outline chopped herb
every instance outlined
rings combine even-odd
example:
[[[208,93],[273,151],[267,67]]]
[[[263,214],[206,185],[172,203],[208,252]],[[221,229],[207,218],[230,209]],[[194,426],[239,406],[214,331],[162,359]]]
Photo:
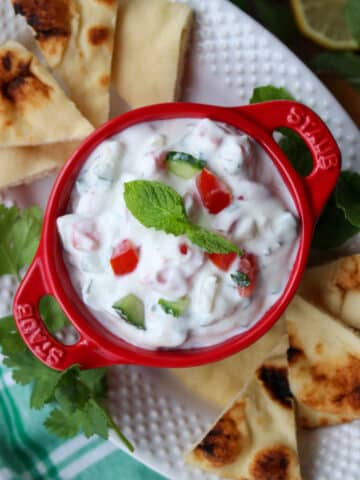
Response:
[[[237,286],[242,287],[249,287],[251,283],[249,278],[248,275],[243,272],[239,271],[238,270],[235,274],[231,274],[230,276]]]

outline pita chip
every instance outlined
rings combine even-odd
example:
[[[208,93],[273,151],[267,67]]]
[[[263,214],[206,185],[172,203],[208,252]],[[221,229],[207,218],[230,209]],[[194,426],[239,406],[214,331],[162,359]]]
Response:
[[[298,403],[298,415],[301,426],[309,428],[346,422],[360,418],[360,337],[350,328],[297,295],[287,309],[285,313],[288,329],[290,348],[288,353],[289,365],[289,378],[291,390]]]
[[[235,397],[248,381],[257,368],[286,332],[286,327],[284,319],[280,319],[270,330],[255,343],[238,353],[221,361],[197,367],[187,368],[173,369],[172,373],[190,390],[205,400],[212,402],[223,408]]]
[[[189,7],[183,4],[173,3],[166,0],[121,0],[118,14],[112,71],[112,81],[119,95],[132,107],[137,107],[150,104],[174,101],[179,99],[184,68],[185,57],[188,48],[193,20],[193,14]]]
[[[333,262],[307,270],[304,274],[299,293],[302,297],[336,317],[348,325],[360,331],[360,254],[340,258]]]
[[[79,142],[64,142],[46,145],[22,147],[14,147],[0,148],[0,190],[22,184],[31,182],[55,171],[62,167],[62,166],[71,155]]]
[[[288,340],[285,334],[277,346],[262,363],[248,383],[201,441],[186,455],[185,460],[192,465],[223,477],[241,480],[300,480],[301,477],[297,449],[294,403],[289,388],[287,373],[287,361],[286,354],[288,347]]]
[[[94,129],[89,122],[83,117],[74,104],[68,98],[46,69],[31,52],[17,42],[9,41],[0,47],[0,146],[4,147],[17,146],[25,146],[74,140],[83,138]]]
[[[51,69],[63,83],[70,97],[76,104],[84,116],[96,127],[108,120],[109,114],[111,66],[114,41],[114,33],[118,4],[118,0],[12,0],[15,12],[24,16],[27,22],[34,32],[37,44]]]

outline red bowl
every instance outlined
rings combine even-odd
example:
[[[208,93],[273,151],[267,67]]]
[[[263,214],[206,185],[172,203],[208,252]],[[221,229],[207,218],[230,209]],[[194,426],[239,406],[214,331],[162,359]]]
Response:
[[[335,186],[341,166],[341,156],[337,144],[326,126],[314,112],[302,104],[290,101],[275,101],[242,107],[230,108],[188,103],[173,103],[150,106],[128,112],[108,122],[84,140],[62,169],[52,190],[45,215],[40,244],[36,255],[16,294],[13,308],[17,327],[29,349],[43,362],[54,369],[61,370],[78,363],[82,368],[93,368],[116,364],[136,364],[159,367],[181,367],[194,366],[219,360],[249,346],[268,331],[281,315],[295,293],[305,266],[316,221],[329,195]],[[185,118],[208,118],[234,126],[257,141],[268,155],[279,172],[293,199],[301,222],[300,242],[296,259],[283,294],[256,324],[247,331],[215,345],[203,348],[147,350],[133,345],[115,336],[98,322],[79,297],[73,286],[63,260],[62,249],[55,220],[66,212],[70,194],[80,170],[89,155],[99,143],[124,129],[138,123],[180,117]],[[80,341],[70,346],[63,345],[46,330],[39,313],[38,302],[44,294],[50,294],[54,296],[71,322],[80,334]],[[313,169],[310,175],[304,178],[297,174],[273,138],[272,132],[279,127],[288,127],[297,132],[307,144],[313,156]]]

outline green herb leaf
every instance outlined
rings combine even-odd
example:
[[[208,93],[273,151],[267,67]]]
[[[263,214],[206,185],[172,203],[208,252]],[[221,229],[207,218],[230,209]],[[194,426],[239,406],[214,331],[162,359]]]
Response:
[[[229,0],[233,3],[240,8],[245,11],[248,11],[249,9],[248,2],[249,4],[248,0]]]
[[[55,390],[55,397],[64,412],[69,414],[75,410],[82,410],[90,397],[90,392],[86,385],[83,382],[79,381],[79,369],[77,366],[73,366],[66,371],[59,380]]]
[[[255,7],[255,14],[257,18],[264,26],[285,43],[289,45],[293,44],[298,34],[298,32],[289,2],[282,3],[266,0],[253,0]]]
[[[348,52],[322,52],[314,57],[311,63],[312,67],[318,72],[333,73],[343,77],[356,89],[360,91],[360,57],[354,53]]]
[[[324,210],[316,226],[312,246],[317,249],[324,250],[335,248],[339,246],[359,232],[359,229],[351,224],[346,218],[342,209],[337,207],[334,192],[328,201]]]
[[[243,272],[239,271],[238,270],[235,274],[231,274],[231,279],[235,282],[237,286],[244,287],[249,287],[251,283],[249,278],[248,275]]]
[[[82,429],[86,437],[90,437],[95,434],[96,434],[105,439],[109,438],[108,437],[108,420],[106,412],[104,410],[95,400],[90,399],[85,406],[82,417],[81,416]]]
[[[88,388],[95,398],[104,398],[106,395],[106,375],[107,371],[106,368],[96,368],[98,369],[82,370],[79,371],[79,378],[84,385]]]
[[[35,379],[33,385],[31,395],[30,404],[31,408],[37,409],[41,409],[49,402],[54,400],[54,395],[55,389],[58,383],[61,374],[58,372],[52,371],[54,372],[47,372],[47,374]]]
[[[359,46],[360,44],[360,4],[359,0],[346,0],[345,5],[345,13],[346,19],[352,33],[352,36]]]
[[[70,324],[67,318],[61,309],[55,298],[50,295],[47,295],[42,297],[39,303],[39,308],[42,319],[50,332],[53,333],[58,331]]]
[[[235,245],[230,241],[226,239],[220,235],[198,226],[190,224],[186,232],[187,236],[191,242],[197,245],[209,253],[217,253],[224,254],[228,253],[235,252],[239,255],[242,255],[242,251]]]
[[[162,308],[166,314],[169,314],[177,318],[181,316],[185,311],[189,304],[189,300],[186,296],[176,301],[171,301],[164,299],[159,299],[158,303]]]
[[[209,231],[201,227],[191,224],[186,214],[182,197],[173,189],[167,185],[158,181],[136,180],[125,184],[124,198],[128,209],[135,217],[141,223],[146,227],[164,231],[177,236],[185,234],[193,243],[199,246],[209,253],[225,253],[236,252],[240,254],[240,251],[236,245],[217,234]]]
[[[338,207],[342,209],[347,220],[355,227],[360,228],[360,174],[350,171],[343,171],[340,176],[339,180],[336,187],[336,203]]]
[[[80,426],[79,418],[78,414],[67,414],[60,409],[57,408],[52,411],[44,422],[44,426],[53,434],[60,438],[67,439],[74,437],[79,431],[81,427]]]
[[[168,233],[176,235],[181,235],[186,232],[187,218],[183,203],[182,197],[173,189],[165,184],[157,181],[136,180],[125,184],[124,196],[127,207],[138,221],[148,228],[152,227],[158,230],[162,230]]]
[[[12,316],[8,316],[0,319],[0,342],[2,354],[6,356],[20,352],[26,351],[26,347],[20,335],[19,334]]]
[[[290,161],[294,168],[300,175],[305,176],[309,175],[313,168],[313,161],[312,156],[307,146],[303,140],[296,133],[291,130],[286,128],[282,128],[281,131],[283,138],[280,138],[279,145],[287,157]]]
[[[256,87],[253,91],[252,95],[250,99],[250,104],[254,104],[263,102],[267,101],[278,100],[294,100],[294,98],[285,88],[272,86],[273,85],[267,85],[265,86]]]
[[[288,128],[279,128],[278,131],[283,135],[279,142],[279,146],[284,152],[296,171],[303,176],[307,176],[312,170],[313,166],[313,162],[311,154],[307,146],[297,133]],[[279,100],[294,100],[293,96],[285,89],[268,85],[255,88],[249,103],[258,103],[266,101]]]
[[[38,245],[41,227],[41,210],[37,207],[32,207],[22,210],[15,207],[7,208],[0,204],[0,230],[1,234],[0,241],[0,275],[6,274],[10,274],[18,276],[21,269],[25,266],[30,264],[32,260]]]

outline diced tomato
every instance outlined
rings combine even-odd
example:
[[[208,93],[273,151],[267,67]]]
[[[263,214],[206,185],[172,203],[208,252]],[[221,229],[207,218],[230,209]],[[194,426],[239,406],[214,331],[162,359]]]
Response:
[[[130,240],[123,240],[118,246],[114,248],[112,256],[110,262],[112,269],[115,275],[124,275],[130,273],[136,269],[139,259],[139,254],[138,250]]]
[[[234,253],[230,253],[228,254],[208,254],[208,257],[214,265],[218,267],[220,270],[224,271],[228,271],[231,265],[234,261],[238,254]]]
[[[181,254],[184,255],[186,255],[188,252],[188,248],[187,244],[183,243],[179,245],[179,249]]]
[[[257,264],[255,256],[251,254],[245,253],[239,260],[239,264],[237,270],[242,273],[243,273],[247,276],[250,283],[249,286],[243,287],[239,286],[237,290],[240,296],[245,297],[250,297],[253,293],[256,286],[257,268]]]
[[[196,179],[196,184],[204,207],[212,214],[217,214],[229,205],[232,199],[232,195],[226,185],[211,172],[208,169],[204,168]]]

